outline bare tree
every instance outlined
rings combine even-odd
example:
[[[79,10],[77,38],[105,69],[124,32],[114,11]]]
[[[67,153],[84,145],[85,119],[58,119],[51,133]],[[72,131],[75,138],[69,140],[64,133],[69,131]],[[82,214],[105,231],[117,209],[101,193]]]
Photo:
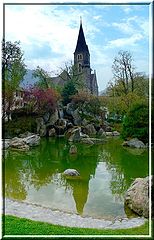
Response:
[[[125,95],[129,93],[127,92],[133,92],[134,90],[134,71],[135,69],[133,65],[133,61],[131,53],[127,51],[119,51],[118,55],[119,56],[115,57],[112,67],[113,75],[115,81],[115,85],[117,85],[121,88],[119,90],[123,92]]]

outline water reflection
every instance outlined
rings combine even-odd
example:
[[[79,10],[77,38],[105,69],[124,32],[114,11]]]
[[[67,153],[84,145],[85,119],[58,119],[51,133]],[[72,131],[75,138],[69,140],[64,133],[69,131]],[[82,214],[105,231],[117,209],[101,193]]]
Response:
[[[112,139],[103,145],[88,146],[81,144],[76,144],[79,152],[75,155],[70,155],[69,152],[70,144],[63,139],[42,139],[40,146],[37,147],[26,153],[22,153],[9,150],[4,163],[5,165],[5,193],[6,197],[22,200],[27,200],[47,206],[69,211],[73,211],[75,206],[77,214],[96,214],[101,216],[105,214],[112,215],[123,214],[123,197],[124,193],[134,178],[139,177],[145,177],[148,173],[148,157],[146,152],[142,153],[140,156],[131,154],[120,146],[119,140]],[[75,180],[65,179],[62,173],[68,168],[73,168],[80,172],[81,179]]]

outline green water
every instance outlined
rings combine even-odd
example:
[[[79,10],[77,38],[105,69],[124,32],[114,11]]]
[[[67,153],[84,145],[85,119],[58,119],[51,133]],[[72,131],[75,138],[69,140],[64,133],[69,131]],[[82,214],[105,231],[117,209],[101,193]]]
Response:
[[[55,139],[52,138],[48,139],[42,139],[40,145],[27,152],[7,151],[5,157],[4,165],[5,177],[5,196],[9,198],[15,199],[37,204],[54,209],[70,212],[77,213],[84,216],[102,217],[107,219],[119,216],[124,217],[129,213],[124,208],[123,199],[125,192],[135,178],[148,176],[148,150],[143,150],[129,149],[121,147],[121,140],[117,138],[110,138],[105,142],[107,143],[90,146],[82,144],[76,144],[79,152],[75,155],[70,155],[69,152],[70,145],[64,138]],[[69,168],[75,168],[81,175],[80,179],[66,179],[62,173]]]

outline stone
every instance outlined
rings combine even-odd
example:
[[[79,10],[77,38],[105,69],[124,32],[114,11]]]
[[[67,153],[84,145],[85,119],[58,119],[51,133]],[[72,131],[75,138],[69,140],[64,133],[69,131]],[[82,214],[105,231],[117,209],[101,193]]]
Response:
[[[73,115],[74,124],[80,126],[81,126],[82,121],[82,117],[81,119],[78,108],[73,112],[72,117]]]
[[[24,133],[19,135],[20,138],[24,138],[28,137],[32,135],[33,135],[35,134],[28,131],[27,131]]]
[[[131,185],[127,191],[124,198],[125,203],[128,207],[139,215],[148,218],[149,214],[149,177],[145,177],[147,178],[136,178],[134,182]]]
[[[70,129],[69,129],[65,135],[68,139],[70,142],[79,142],[81,140],[80,131],[81,133],[81,128],[79,127],[75,127]]]
[[[113,131],[113,136],[120,136],[120,133],[117,131]]]
[[[75,145],[71,145],[69,152],[71,154],[76,154],[77,152],[77,147]]]
[[[48,136],[51,137],[56,136],[56,132],[54,128],[51,128],[48,133]]]
[[[63,173],[64,175],[69,176],[80,176],[79,172],[77,170],[73,169],[66,169]]]
[[[2,146],[3,150],[5,150],[9,148],[10,144],[10,139],[3,139],[3,143]]]
[[[134,138],[128,141],[125,141],[122,145],[127,147],[140,148],[146,148],[145,144],[141,141],[136,138]]]
[[[39,135],[42,137],[46,136],[47,130],[45,125],[42,125],[39,131]]]
[[[27,137],[23,138],[23,140],[27,145],[32,146],[38,146],[40,143],[40,136],[36,135],[38,134],[35,134],[31,135]]]
[[[113,133],[112,132],[108,132],[107,130],[106,135],[107,136],[113,136]]]
[[[88,124],[88,125],[84,127],[83,132],[88,135],[91,136],[96,135],[96,131],[93,125],[94,124]]]
[[[93,145],[95,143],[89,138],[82,138],[81,141],[81,143],[88,144],[89,145]]]
[[[58,110],[57,110],[53,113],[52,113],[49,119],[49,121],[50,125],[54,125],[57,121],[59,118],[58,114]]]
[[[13,138],[10,142],[10,147],[16,149],[25,150],[29,150],[29,146],[26,144],[22,138],[18,138],[17,137]]]
[[[86,126],[88,123],[89,122],[85,119],[83,119],[82,124],[82,126]]]
[[[97,134],[98,134],[99,137],[106,137],[106,134],[104,130],[102,129],[104,128],[100,128]]]
[[[41,137],[46,136],[47,129],[43,119],[41,116],[40,118],[36,118],[37,128],[37,132]]]

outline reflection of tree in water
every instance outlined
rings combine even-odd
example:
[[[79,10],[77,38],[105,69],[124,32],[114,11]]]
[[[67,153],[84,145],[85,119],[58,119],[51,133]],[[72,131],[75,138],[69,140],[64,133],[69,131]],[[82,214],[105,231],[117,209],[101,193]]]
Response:
[[[123,198],[123,196],[126,191],[134,179],[138,177],[145,177],[148,173],[148,157],[146,160],[146,154],[145,152],[139,155],[135,155],[134,153],[135,151],[131,154],[122,147],[118,140],[114,139],[108,141],[110,143],[103,146],[102,151],[99,156],[100,161],[105,161],[107,165],[107,170],[109,170],[111,174],[112,178],[110,185],[110,186],[112,193],[115,197],[116,201],[120,200],[120,202]]]
[[[7,157],[3,163],[4,175],[5,191],[4,189],[5,195],[5,197],[18,199],[21,200],[25,200],[27,195],[26,186],[24,182],[22,180],[22,172],[20,171],[22,167],[22,162],[16,160],[16,154],[12,153],[8,151],[7,156]],[[8,169],[7,170],[7,171],[4,170]]]
[[[78,155],[70,155],[69,152],[70,144],[63,139],[44,139],[38,147],[34,148],[27,152],[17,153],[10,152],[10,158],[7,157],[6,176],[6,191],[10,194],[12,189],[14,193],[13,198],[21,199],[21,194],[19,198],[17,195],[18,190],[22,190],[25,194],[24,199],[26,198],[27,191],[30,186],[33,186],[37,191],[43,186],[47,185],[52,182],[58,185],[63,186],[67,189],[71,189],[76,204],[76,208],[78,213],[82,214],[83,209],[85,204],[87,200],[88,192],[88,187],[90,178],[95,175],[95,171],[97,164],[98,155],[98,151],[94,151],[91,148],[78,144]],[[79,171],[81,176],[81,180],[74,181],[70,181],[63,179],[61,173],[68,168],[74,168]],[[12,167],[9,162],[14,162]],[[12,181],[13,177],[16,181]],[[15,161],[13,161],[15,157]]]

